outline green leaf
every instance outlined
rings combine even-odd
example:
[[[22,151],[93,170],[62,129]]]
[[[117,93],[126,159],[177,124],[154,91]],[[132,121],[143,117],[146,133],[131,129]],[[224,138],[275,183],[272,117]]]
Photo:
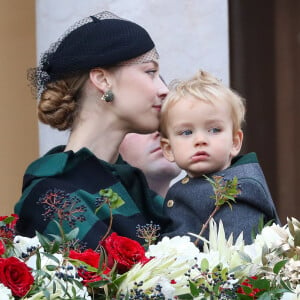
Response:
[[[41,244],[41,246],[46,250],[44,251],[49,251],[51,247],[51,243],[49,239],[43,235],[36,231],[36,236],[38,237],[39,241]]]
[[[204,271],[208,270],[209,268],[209,263],[207,259],[205,258],[203,258],[201,262],[201,270]]]
[[[213,291],[215,295],[219,295],[219,292],[221,283],[216,283],[213,287]]]
[[[15,217],[13,216],[10,216],[6,217],[6,218],[1,221],[6,225],[14,221],[15,219]]]
[[[288,291],[292,291],[292,289],[290,285],[290,282],[288,281],[286,282],[281,279],[280,282],[280,283],[282,286],[282,287]]]
[[[281,260],[283,261],[278,261],[280,262],[276,263],[273,269],[273,271],[275,274],[279,274],[280,271],[288,261],[289,260]]]
[[[127,275],[126,273],[121,275],[119,275],[115,280],[114,278],[113,282],[115,286],[120,286],[121,283],[126,279]]]
[[[97,281],[88,283],[88,286],[92,288],[99,288],[104,286],[109,282],[106,280],[101,280]]]
[[[199,296],[199,292],[197,287],[193,282],[189,281],[189,283],[190,291],[193,297],[195,297]]]
[[[126,202],[120,197],[118,197],[117,200],[112,203],[111,204],[111,208],[114,209],[118,208],[124,204]]]
[[[296,247],[300,246],[300,230],[295,230],[294,239],[294,246]]]
[[[191,295],[189,294],[186,294],[178,296],[178,299],[181,300],[192,300],[195,298]]]
[[[59,265],[60,263],[59,259],[53,255],[49,253],[45,252],[42,252],[43,255],[47,257],[51,260],[55,262]]]
[[[267,279],[260,279],[254,280],[256,279],[249,278],[249,282],[253,285],[254,288],[257,288],[261,290],[269,290],[270,288],[270,281]]]
[[[118,208],[124,204],[125,202],[120,196],[111,189],[103,189],[98,193],[103,197],[105,197],[108,201],[110,203],[108,203],[112,210]],[[96,211],[97,213],[97,208]]]
[[[225,268],[223,269],[222,269],[221,273],[221,277],[225,282],[227,280],[228,274],[228,270],[229,269]]]
[[[253,300],[253,297],[246,295],[237,293],[239,294],[237,294],[238,298],[238,299],[243,300]]]
[[[53,238],[53,240],[59,242],[61,245],[63,242],[63,240],[61,236],[53,234],[48,234],[49,236]]]
[[[99,193],[101,196],[109,198],[112,196],[113,192],[113,190],[111,189],[101,189]]]
[[[241,287],[246,294],[250,294],[252,292],[252,288],[248,287],[249,286],[242,285]]]
[[[79,232],[79,228],[77,227],[75,228],[65,235],[66,240],[69,241],[73,240],[77,238]]]
[[[37,258],[36,261],[36,269],[39,270],[41,269],[41,258],[40,253],[38,250],[36,253]]]
[[[57,241],[55,241],[52,246],[51,253],[53,254],[58,252],[60,247],[60,243]]]
[[[46,269],[49,271],[55,271],[57,268],[57,266],[53,265],[46,265]]]
[[[275,300],[276,298],[274,299],[271,293],[267,292],[263,293],[261,296],[260,295],[258,299],[261,300]]]
[[[106,253],[103,247],[100,247],[100,256],[98,268],[98,272],[101,272],[103,270],[103,266],[107,259]]]

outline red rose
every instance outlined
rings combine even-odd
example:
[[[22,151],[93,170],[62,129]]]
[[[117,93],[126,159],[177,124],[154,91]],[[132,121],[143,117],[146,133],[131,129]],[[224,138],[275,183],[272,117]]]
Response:
[[[34,281],[34,279],[30,271],[30,269],[25,263],[14,257],[10,257],[8,258],[0,258],[0,282],[7,287],[11,289],[13,295],[19,297],[23,297],[29,290]]]
[[[98,269],[99,265],[100,255],[99,253],[91,249],[88,249],[83,252],[82,253],[71,250],[69,254],[70,258],[79,260],[93,267]],[[85,285],[88,285],[88,283],[103,280],[103,278],[96,272],[87,271],[85,267],[79,267],[78,270],[78,275],[83,279],[82,283]],[[103,266],[102,274],[107,274],[111,271],[104,263]]]
[[[5,244],[1,239],[0,242],[0,256],[1,256],[5,253],[6,249]]]
[[[136,241],[125,237],[119,236],[115,233],[113,233],[103,241],[102,244],[105,249],[107,253],[108,259],[108,266],[111,267],[113,266],[115,261],[117,262],[117,269],[121,274],[129,270],[134,264],[139,263],[145,263],[150,260],[145,255],[145,249]]]
[[[79,260],[84,262],[93,267],[98,268],[99,265],[100,255],[99,253],[91,249],[88,249],[81,253],[73,250],[70,251],[69,256],[71,258]]]

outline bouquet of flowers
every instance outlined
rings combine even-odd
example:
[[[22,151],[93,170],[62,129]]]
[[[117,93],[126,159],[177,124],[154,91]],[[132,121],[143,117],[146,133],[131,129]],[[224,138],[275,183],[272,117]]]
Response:
[[[37,233],[35,237],[29,238],[16,235],[15,226],[18,216],[13,215],[0,217],[0,300],[13,299],[44,300],[63,299],[75,300],[88,299],[92,300],[103,299],[235,299],[274,299],[293,300],[300,299],[300,223],[296,218],[287,219],[287,224],[283,226],[273,225],[261,226],[260,231],[250,245],[245,245],[242,234],[234,241],[231,235],[227,240],[222,222],[216,225],[212,214],[205,226],[209,226],[209,239],[205,240],[199,234],[195,237],[203,240],[204,246],[201,252],[189,236],[169,238],[165,237],[157,243],[153,243],[157,235],[158,227],[152,223],[137,228],[138,235],[143,237],[148,245],[144,247],[137,242],[113,233],[101,241],[96,249],[82,249],[76,240],[78,229],[64,233],[58,222],[57,225],[61,232],[60,236],[47,237]],[[233,200],[236,189],[227,185],[227,198]],[[216,199],[216,207],[225,203],[224,198]],[[232,183],[237,187],[237,182]]]

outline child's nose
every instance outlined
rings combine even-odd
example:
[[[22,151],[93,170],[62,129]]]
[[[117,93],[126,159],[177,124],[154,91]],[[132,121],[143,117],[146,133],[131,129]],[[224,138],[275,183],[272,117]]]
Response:
[[[205,133],[201,132],[202,133],[197,133],[195,136],[195,141],[194,139],[195,146],[204,145],[208,144],[207,143],[207,135]]]

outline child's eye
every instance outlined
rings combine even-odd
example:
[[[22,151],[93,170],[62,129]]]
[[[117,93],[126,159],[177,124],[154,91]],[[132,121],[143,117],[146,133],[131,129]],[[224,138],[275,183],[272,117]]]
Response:
[[[221,129],[219,128],[213,127],[215,128],[211,128],[207,131],[210,133],[214,133],[213,134],[221,132]]]
[[[187,136],[192,134],[192,130],[184,130],[180,132],[180,136],[181,135]]]

